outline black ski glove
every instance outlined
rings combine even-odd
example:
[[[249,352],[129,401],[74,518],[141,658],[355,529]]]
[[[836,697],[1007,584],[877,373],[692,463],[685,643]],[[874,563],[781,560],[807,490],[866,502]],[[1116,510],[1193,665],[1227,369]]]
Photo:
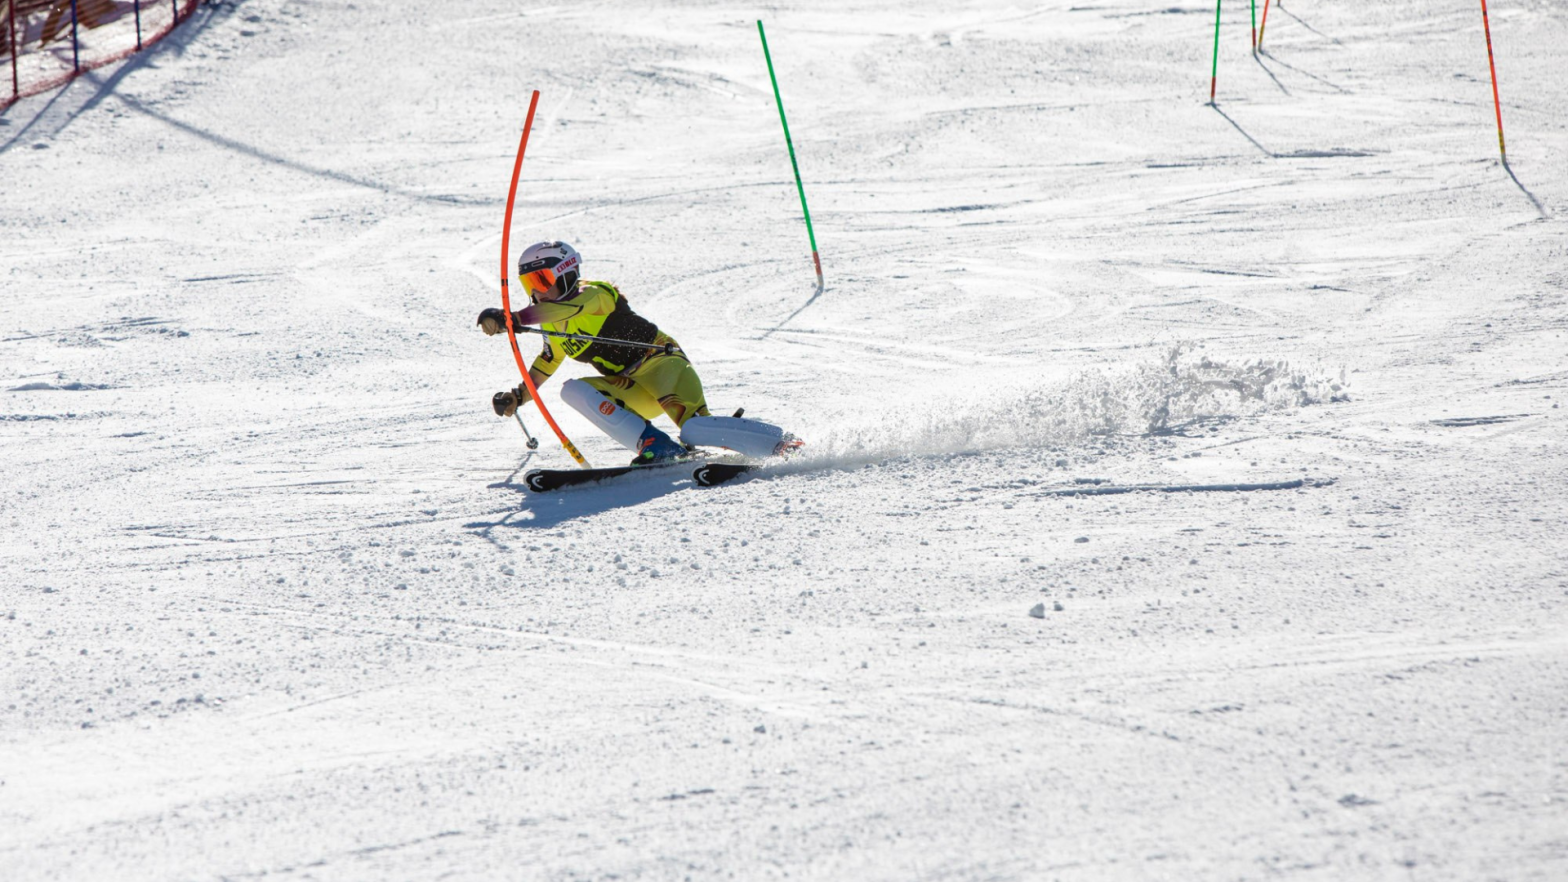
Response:
[[[491,307],[483,310],[479,315],[477,325],[488,335],[494,335],[504,332],[507,326],[506,312],[499,308]]]
[[[514,389],[496,393],[492,399],[492,407],[497,415],[503,417],[510,417],[516,412],[517,408],[531,400],[531,396],[528,391],[526,385],[520,385]]]

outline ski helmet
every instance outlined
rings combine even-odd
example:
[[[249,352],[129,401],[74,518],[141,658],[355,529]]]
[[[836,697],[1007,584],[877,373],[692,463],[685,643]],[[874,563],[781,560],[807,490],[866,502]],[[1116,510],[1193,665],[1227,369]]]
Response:
[[[569,296],[577,288],[581,258],[579,254],[570,244],[559,241],[538,242],[524,250],[518,260],[518,277],[533,302],[558,300]]]

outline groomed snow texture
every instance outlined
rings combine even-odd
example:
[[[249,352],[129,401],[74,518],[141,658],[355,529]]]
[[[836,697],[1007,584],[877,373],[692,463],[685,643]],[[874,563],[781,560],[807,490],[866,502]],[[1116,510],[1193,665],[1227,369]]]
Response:
[[[1490,3],[1510,166],[1500,163],[1480,12],[1473,0],[1289,1],[1271,6],[1263,55],[1251,56],[1247,3],[1224,3],[1217,106],[1207,105],[1214,5],[1130,2],[589,3],[227,0],[207,6],[160,47],[0,115],[0,879],[24,880],[759,880],[1568,880],[1568,176],[1568,5],[1540,0]],[[523,489],[524,470],[572,464],[530,405],[535,454],[488,400],[519,381],[506,343],[475,328],[478,310],[499,303],[498,258],[508,178],[531,90],[542,91],[510,244],[561,237],[692,353],[714,408],[779,423],[810,442],[789,466],[703,490],[682,469],[539,496]],[[755,26],[764,17],[828,280],[820,294]],[[596,466],[627,457],[555,397],[572,367],[545,389],[559,422]],[[1180,485],[1286,485],[1242,492],[1156,492]]]

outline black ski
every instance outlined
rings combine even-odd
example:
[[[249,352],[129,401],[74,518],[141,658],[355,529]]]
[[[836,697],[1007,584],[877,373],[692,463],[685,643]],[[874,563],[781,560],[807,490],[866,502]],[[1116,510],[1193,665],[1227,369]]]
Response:
[[[699,464],[692,474],[693,480],[698,486],[709,487],[725,483],[745,474],[764,468],[769,465],[786,460],[804,446],[803,442],[791,436],[786,436],[787,441],[778,448],[773,456],[757,459],[749,459],[709,461]]]
[[[621,476],[632,473],[666,468],[674,466],[696,466],[692,473],[693,481],[701,487],[715,486],[778,461],[784,457],[776,456],[760,460],[737,459],[738,455],[727,451],[721,451],[716,455],[723,458],[708,458],[708,451],[698,450],[687,457],[667,462],[589,469],[535,469],[524,473],[524,484],[533,492],[544,493]],[[793,442],[789,450],[800,448],[800,442]]]
[[[721,484],[759,468],[759,463],[710,462],[699,465],[692,473],[693,480],[700,486],[709,487]]]
[[[537,469],[528,471],[524,476],[524,483],[532,492],[543,493],[620,476],[635,472],[644,472],[682,465],[690,465],[692,460],[688,458],[668,462],[639,465],[585,469]]]

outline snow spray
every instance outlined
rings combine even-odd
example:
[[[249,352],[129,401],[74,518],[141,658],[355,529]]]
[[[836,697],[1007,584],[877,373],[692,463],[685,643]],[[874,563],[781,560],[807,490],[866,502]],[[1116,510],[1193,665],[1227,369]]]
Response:
[[[904,456],[925,456],[1005,450],[1056,449],[1084,446],[1101,447],[1199,431],[1204,427],[1349,399],[1343,368],[1336,375],[1318,364],[1304,369],[1274,358],[1235,360],[1203,356],[1190,344],[1177,344],[1159,358],[1120,369],[1078,371],[1061,382],[1014,391],[1000,390],[985,398],[929,402],[913,414],[908,407],[893,407],[884,415],[856,406],[856,417],[845,415],[814,434],[809,453],[811,463],[852,466]]]
[[[824,283],[822,270],[816,242],[793,145],[789,132],[778,84],[768,47],[762,21],[758,20],[758,27],[781,121],[796,181],[812,251],[812,256],[817,278],[817,285],[819,292],[823,289]]]
[[[1222,0],[1217,0],[1216,7],[1216,18],[1213,61],[1211,72],[1211,89],[1210,104],[1214,105],[1217,83],[1217,57],[1219,45],[1220,17],[1220,13],[1222,5]]]
[[[518,344],[509,302],[509,279],[511,271],[508,252],[509,236],[518,181],[540,93],[534,89],[531,99],[513,169],[506,206],[501,246],[500,287],[507,332],[517,366],[533,400],[544,418],[570,455],[584,468],[592,467],[559,427],[545,406],[525,364]]]
[[[1489,19],[1487,12],[1486,0],[1481,0],[1481,7],[1483,15],[1483,22],[1487,45],[1489,66],[1491,74],[1498,131],[1499,147],[1503,162],[1506,163],[1506,154],[1501,117],[1500,105],[1492,46],[1490,38]]]

